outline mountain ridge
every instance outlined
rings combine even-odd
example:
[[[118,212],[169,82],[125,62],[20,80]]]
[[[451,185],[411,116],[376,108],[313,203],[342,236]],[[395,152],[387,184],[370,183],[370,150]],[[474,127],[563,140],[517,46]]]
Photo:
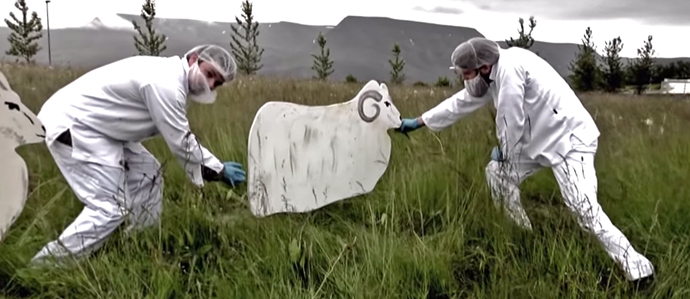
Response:
[[[264,65],[259,74],[269,76],[283,76],[299,78],[309,78],[313,76],[311,54],[320,52],[315,40],[319,32],[324,34],[334,62],[334,72],[331,76],[331,80],[343,80],[349,74],[361,80],[388,80],[390,68],[388,61],[392,56],[391,50],[394,43],[398,43],[402,51],[401,56],[406,62],[404,71],[407,77],[406,84],[418,81],[434,82],[440,77],[453,77],[448,68],[451,52],[461,42],[473,37],[485,37],[481,32],[473,28],[403,20],[383,17],[347,16],[335,25],[307,25],[291,22],[260,23],[258,43],[265,51],[260,62]],[[89,69],[136,54],[133,37],[135,32],[123,28],[124,21],[130,23],[133,19],[143,27],[141,16],[128,14],[116,14],[123,21],[101,15],[82,27],[72,28],[51,29],[52,64],[77,66]],[[229,49],[232,22],[210,22],[186,19],[158,18],[153,22],[157,31],[167,36],[165,56],[182,55],[197,44],[216,43]],[[578,51],[577,44],[536,41],[531,49],[547,61],[564,77],[570,74],[568,67]],[[44,31],[44,37],[38,43],[44,49],[35,57],[38,63],[47,64],[47,36]],[[15,60],[3,54],[10,46],[5,38],[0,40],[0,59]],[[657,58],[658,62],[663,64],[677,60],[690,61],[689,57]],[[10,29],[0,26],[0,36],[7,36]],[[497,41],[502,48],[507,48],[505,41]],[[108,28],[108,22],[118,25],[114,28]]]

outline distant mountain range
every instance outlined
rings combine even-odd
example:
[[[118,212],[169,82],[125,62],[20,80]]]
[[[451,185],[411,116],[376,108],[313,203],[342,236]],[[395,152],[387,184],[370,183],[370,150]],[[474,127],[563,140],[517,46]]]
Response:
[[[310,26],[287,22],[269,23],[260,23],[258,44],[266,50],[262,56],[263,68],[258,72],[264,75],[308,78],[314,75],[311,53],[318,53],[319,49],[315,41],[319,31],[324,34],[334,62],[333,80],[343,80],[349,73],[361,80],[377,79],[388,80],[390,68],[387,60],[393,57],[391,50],[394,42],[400,44],[402,57],[406,62],[404,70],[407,76],[406,83],[421,81],[431,83],[443,76],[452,77],[449,68],[451,52],[459,43],[473,37],[484,37],[481,33],[472,28],[449,26],[379,17],[367,17],[347,16],[336,26]],[[119,14],[108,18],[100,17],[80,28],[51,29],[51,44],[53,64],[68,65],[91,68],[137,54],[132,40],[134,33],[130,20],[135,20],[143,27],[141,16]],[[167,35],[167,49],[162,55],[181,55],[197,44],[214,43],[230,48],[231,23],[225,23],[178,19],[156,19],[155,26],[158,31]],[[563,76],[570,74],[569,65],[578,51],[577,44],[551,43],[536,41],[531,49],[545,59]],[[3,54],[10,47],[6,37],[10,33],[8,28],[0,26],[0,59],[15,60]],[[43,49],[35,59],[40,63],[48,63],[47,33],[39,43]],[[690,61],[690,58],[661,58],[657,61],[663,64],[677,60]],[[505,41],[498,41],[501,47],[506,47]]]

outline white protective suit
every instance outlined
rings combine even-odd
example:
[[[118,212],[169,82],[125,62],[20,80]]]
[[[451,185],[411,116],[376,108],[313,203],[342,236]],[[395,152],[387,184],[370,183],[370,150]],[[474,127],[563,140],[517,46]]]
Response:
[[[614,226],[597,201],[597,180],[594,165],[594,158],[597,148],[597,140],[600,134],[594,121],[567,83],[545,60],[525,49],[514,47],[500,50],[499,62],[493,66],[489,78],[493,81],[487,93],[482,98],[474,98],[464,89],[423,114],[421,118],[429,129],[437,131],[448,127],[467,115],[492,101],[497,110],[496,120],[497,134],[501,144],[500,148],[507,162],[491,161],[486,168],[486,176],[495,204],[504,206],[513,220],[522,226],[531,230],[531,223],[520,202],[519,184],[543,167],[551,167],[568,208],[577,215],[579,224],[585,229],[595,234],[607,252],[625,271],[627,279],[634,280],[652,275],[654,270],[650,261],[635,250],[619,229]]]
[[[133,56],[104,66],[89,72],[55,93],[42,107],[38,116],[47,129],[46,144],[57,165],[78,198],[85,206],[81,213],[56,240],[48,243],[31,261],[38,261],[50,255],[59,258],[71,255],[82,256],[100,247],[105,239],[129,216],[131,222],[126,231],[151,225],[160,217],[163,181],[159,162],[146,149],[140,142],[160,134],[195,185],[203,186],[202,165],[218,173],[223,170],[223,164],[198,142],[190,130],[186,115],[188,87],[188,74],[190,67],[186,59],[177,56],[167,57]],[[68,129],[71,136],[71,147],[60,142],[57,138]]]

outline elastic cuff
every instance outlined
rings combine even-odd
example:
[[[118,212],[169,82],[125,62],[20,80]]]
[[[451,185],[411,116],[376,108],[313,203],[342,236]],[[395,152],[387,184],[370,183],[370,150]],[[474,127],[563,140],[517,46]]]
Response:
[[[201,165],[202,169],[201,174],[202,172],[202,178],[207,181],[218,181],[222,180],[222,169],[221,172],[217,172],[214,170],[205,166],[206,165]]]
[[[427,113],[425,113],[420,116],[420,117],[424,123],[424,127],[425,126],[430,130],[434,132],[438,132],[442,130],[444,128],[442,128],[431,126],[430,125],[428,121],[430,117]]]

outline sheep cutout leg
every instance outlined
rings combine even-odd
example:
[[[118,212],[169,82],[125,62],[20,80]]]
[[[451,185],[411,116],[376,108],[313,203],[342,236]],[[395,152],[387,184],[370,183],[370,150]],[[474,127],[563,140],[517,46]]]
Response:
[[[27,198],[28,188],[28,173],[26,163],[19,154],[15,151],[17,147],[27,144],[42,142],[45,136],[45,131],[41,123],[37,118],[20,100],[18,94],[13,91],[4,75],[0,72],[0,111],[0,165],[2,165],[0,172],[0,242],[4,239],[6,233],[22,212]]]
[[[248,149],[248,196],[252,212],[256,216],[261,217],[276,213],[293,212],[308,212],[341,200],[370,192],[387,169],[391,150],[391,141],[387,130],[401,127],[401,115],[392,102],[386,85],[372,80],[367,83],[351,101],[323,106],[307,106],[284,102],[268,102],[258,110],[250,130]]]

